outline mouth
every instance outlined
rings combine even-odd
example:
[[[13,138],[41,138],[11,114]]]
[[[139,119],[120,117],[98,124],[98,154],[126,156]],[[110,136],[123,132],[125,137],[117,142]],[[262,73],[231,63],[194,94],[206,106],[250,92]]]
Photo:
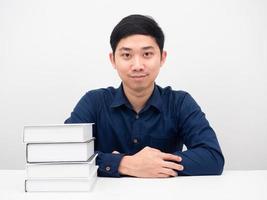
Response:
[[[137,79],[141,79],[146,77],[147,76],[149,75],[147,74],[140,74],[138,75],[130,75],[130,78]]]

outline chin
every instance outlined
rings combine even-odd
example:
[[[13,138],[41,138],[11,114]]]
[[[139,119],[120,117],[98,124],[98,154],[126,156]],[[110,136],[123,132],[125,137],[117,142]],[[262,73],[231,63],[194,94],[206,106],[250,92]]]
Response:
[[[149,85],[141,84],[136,84],[131,88],[137,92],[141,92],[147,90],[150,86]]]
[[[134,91],[138,92],[142,92],[148,89],[155,84],[153,83],[155,82],[150,83],[152,82],[147,83],[149,82],[134,82],[128,81],[130,82],[124,82],[127,87]]]

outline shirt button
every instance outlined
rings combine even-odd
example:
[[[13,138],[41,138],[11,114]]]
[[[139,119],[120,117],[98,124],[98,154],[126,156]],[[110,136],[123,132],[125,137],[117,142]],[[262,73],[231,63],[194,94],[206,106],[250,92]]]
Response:
[[[135,118],[138,119],[139,119],[139,115],[136,115]]]
[[[133,143],[136,144],[138,143],[138,141],[135,137],[135,139],[133,139]]]
[[[110,171],[111,168],[108,166],[104,169],[106,169],[106,171]]]

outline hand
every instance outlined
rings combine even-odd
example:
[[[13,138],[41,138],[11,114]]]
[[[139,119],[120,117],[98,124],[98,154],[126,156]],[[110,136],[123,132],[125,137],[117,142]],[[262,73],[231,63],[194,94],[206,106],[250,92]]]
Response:
[[[131,156],[124,156],[121,161],[119,168],[119,173],[132,176],[146,178],[161,178],[177,176],[177,172],[174,170],[180,171],[184,170],[183,169],[183,165],[175,163],[177,162],[181,162],[182,158],[178,156],[172,154],[166,153],[164,153],[157,149],[149,147],[146,147],[137,153]]]

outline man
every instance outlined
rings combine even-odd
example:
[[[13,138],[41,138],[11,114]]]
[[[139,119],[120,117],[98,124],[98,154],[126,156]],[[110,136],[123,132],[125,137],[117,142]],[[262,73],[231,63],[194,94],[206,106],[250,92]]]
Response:
[[[110,41],[112,52],[109,56],[113,66],[117,71],[122,81],[118,90],[112,87],[89,91],[82,97],[65,123],[85,123],[92,122],[96,125],[94,130],[95,142],[95,148],[98,153],[96,164],[99,165],[98,175],[116,177],[124,176],[145,177],[173,177],[179,175],[218,175],[222,173],[224,164],[224,158],[215,134],[200,108],[190,95],[183,91],[174,91],[170,87],[162,88],[154,83],[161,67],[165,62],[167,54],[163,49],[164,43],[164,35],[160,27],[152,18],[141,15],[131,15],[122,19],[116,26],[111,34]],[[183,143],[187,146],[187,151],[182,151]]]

